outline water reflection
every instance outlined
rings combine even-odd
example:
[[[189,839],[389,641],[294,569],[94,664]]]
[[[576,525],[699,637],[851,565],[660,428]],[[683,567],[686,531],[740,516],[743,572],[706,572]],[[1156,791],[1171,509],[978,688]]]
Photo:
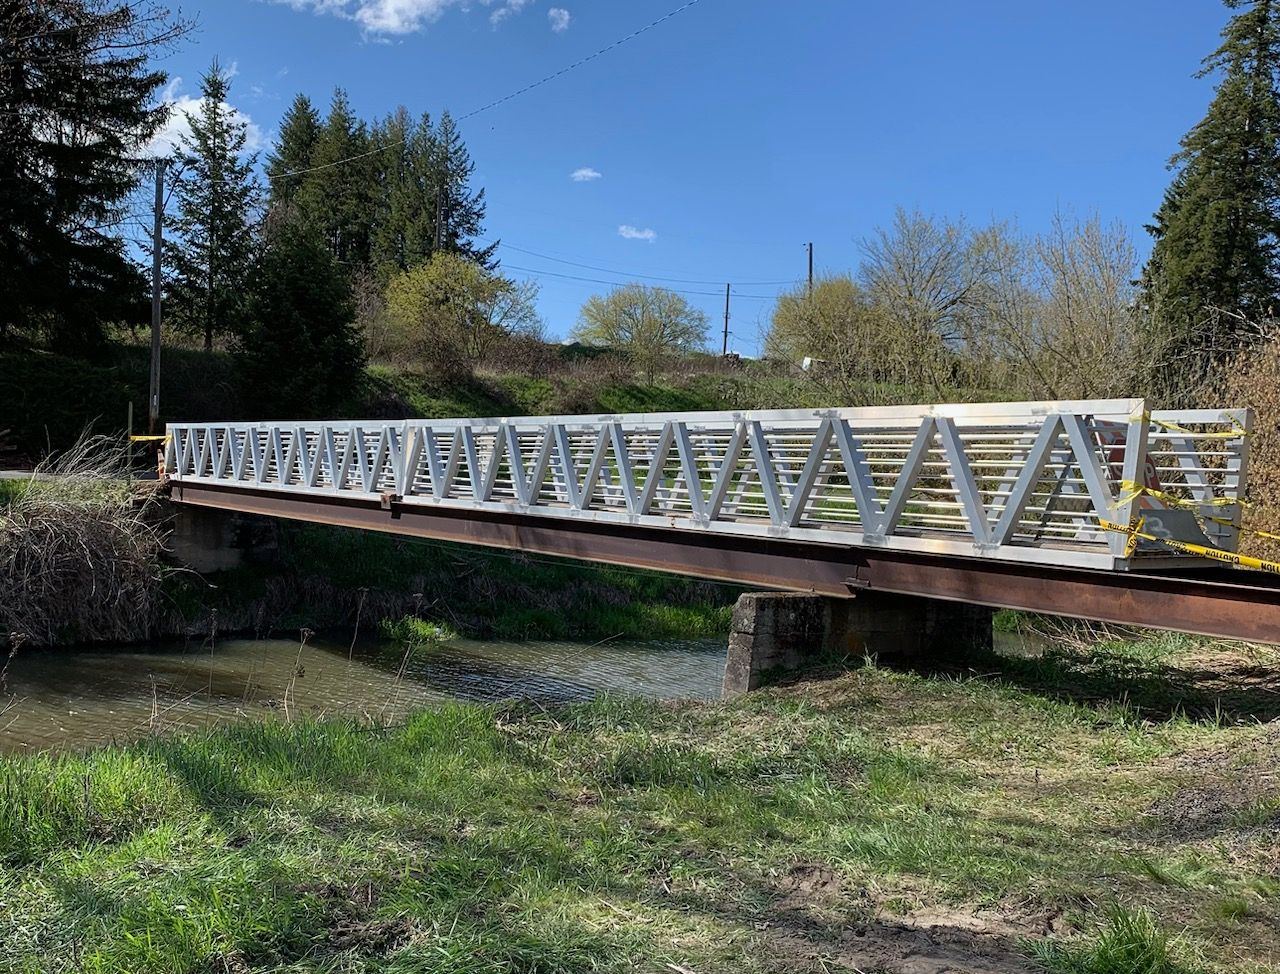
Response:
[[[209,647],[170,648],[166,651],[30,652],[13,659],[8,674],[9,707],[0,717],[0,751],[13,752],[49,749],[74,749],[278,712],[292,716],[346,715],[392,719],[434,701],[449,699],[492,701],[522,696],[548,701],[585,699],[605,690],[658,698],[718,696],[725,653],[722,641],[609,642],[593,645],[559,642],[515,643],[462,640],[415,651],[406,658],[400,648],[381,644],[348,645],[312,638],[305,645],[289,640],[228,640]]]

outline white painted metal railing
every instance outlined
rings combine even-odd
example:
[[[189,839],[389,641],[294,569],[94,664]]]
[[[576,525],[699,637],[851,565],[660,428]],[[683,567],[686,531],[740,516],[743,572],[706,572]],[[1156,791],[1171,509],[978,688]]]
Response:
[[[857,545],[1107,569],[1169,558],[1169,552],[1145,545],[1125,558],[1125,537],[1099,528],[1099,519],[1128,524],[1136,504],[1145,511],[1148,531],[1195,535],[1219,548],[1235,550],[1239,499],[1244,496],[1250,411],[1241,409],[1148,412],[1143,399],[708,413],[349,422],[169,424],[165,467],[175,481],[416,505],[473,509],[791,539],[821,544]]]

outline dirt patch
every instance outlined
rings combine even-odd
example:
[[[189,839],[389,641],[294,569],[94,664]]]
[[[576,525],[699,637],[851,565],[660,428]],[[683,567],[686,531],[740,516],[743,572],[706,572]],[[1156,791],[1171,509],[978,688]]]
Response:
[[[775,910],[785,913],[803,911],[815,907],[826,909],[836,905],[845,898],[843,884],[835,872],[827,866],[811,863],[800,863],[793,866],[779,880],[776,885],[780,898],[774,905]]]
[[[352,917],[344,917],[338,919],[329,929],[330,944],[337,950],[352,950],[365,955],[384,956],[404,945],[412,938],[414,931],[411,921],[406,918],[360,920]]]
[[[915,926],[907,922],[875,921],[865,924],[820,930],[781,923],[766,933],[767,946],[776,959],[784,962],[787,970],[808,971],[850,970],[871,974],[1032,974],[1040,971],[1017,946],[1016,941],[1008,935],[971,928],[970,917],[964,926],[947,925]]]
[[[1242,778],[1234,780],[1218,780],[1210,784],[1185,787],[1167,797],[1156,800],[1148,809],[1148,814],[1156,819],[1162,828],[1180,839],[1194,841],[1215,837],[1226,831],[1265,829],[1269,826],[1280,828],[1280,787],[1271,787],[1254,779]]]
[[[1048,933],[1053,927],[1044,916],[1030,924],[1022,917],[995,911],[933,905],[921,906],[905,914],[893,915],[867,891],[853,891],[835,870],[821,863],[801,862],[793,865],[772,884],[778,897],[765,916],[757,918],[754,925],[764,932],[765,950],[788,970],[823,971],[838,969],[879,974],[1020,974],[1037,970],[1018,946],[1024,938]]]

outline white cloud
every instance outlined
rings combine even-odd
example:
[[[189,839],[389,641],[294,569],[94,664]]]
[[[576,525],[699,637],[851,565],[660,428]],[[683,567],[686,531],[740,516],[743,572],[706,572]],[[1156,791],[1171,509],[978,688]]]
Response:
[[[287,5],[296,10],[335,16],[356,22],[369,35],[401,35],[420,31],[437,20],[452,7],[466,12],[476,6],[475,0],[273,0]],[[534,0],[478,0],[481,7],[495,7],[488,18],[495,28],[508,18],[520,12],[531,4]]]
[[[602,174],[590,166],[580,168],[571,173],[570,178],[576,182],[586,182],[596,180],[601,178]]]
[[[181,147],[181,136],[190,136],[191,130],[188,114],[198,114],[201,98],[188,95],[177,96],[182,79],[176,76],[165,89],[163,100],[170,106],[170,113],[166,123],[142,152],[149,157],[170,156]],[[261,129],[248,115],[237,108],[224,102],[223,107],[230,112],[233,119],[247,124],[245,152],[259,151],[267,141]]]
[[[656,232],[649,228],[640,229],[633,226],[624,224],[619,226],[618,230],[618,234],[625,239],[642,240],[651,243],[655,242],[657,238]]]
[[[495,27],[499,26],[502,22],[511,16],[517,14],[527,6],[532,0],[506,0],[503,4],[490,15],[490,23]]]
[[[548,17],[552,31],[557,33],[564,32],[570,26],[571,18],[571,14],[567,9],[558,7],[553,7],[548,10]]]

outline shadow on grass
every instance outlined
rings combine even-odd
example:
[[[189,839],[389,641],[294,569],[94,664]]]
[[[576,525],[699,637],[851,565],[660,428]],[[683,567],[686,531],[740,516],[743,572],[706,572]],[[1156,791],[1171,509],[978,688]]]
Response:
[[[1104,647],[1085,651],[1049,650],[1039,658],[1018,658],[989,654],[974,665],[997,667],[1000,677],[1020,687],[1085,704],[1116,703],[1131,705],[1146,719],[1165,720],[1181,715],[1200,723],[1243,723],[1266,722],[1280,718],[1280,672],[1235,660],[1216,660],[1211,663],[1192,659],[1177,661],[1154,661],[1122,656]]]
[[[1280,719],[1280,663],[1271,666],[1232,651],[1214,652],[1211,646],[1184,652],[1163,652],[1150,649],[1151,643],[1103,643],[1083,648],[1050,646],[1037,655],[1008,655],[992,651],[971,651],[948,660],[883,660],[878,663],[889,668],[909,669],[927,676],[960,676],[995,681],[1050,699],[1093,707],[1108,705],[1127,707],[1146,720],[1164,721],[1180,717],[1204,724],[1249,724]]]

